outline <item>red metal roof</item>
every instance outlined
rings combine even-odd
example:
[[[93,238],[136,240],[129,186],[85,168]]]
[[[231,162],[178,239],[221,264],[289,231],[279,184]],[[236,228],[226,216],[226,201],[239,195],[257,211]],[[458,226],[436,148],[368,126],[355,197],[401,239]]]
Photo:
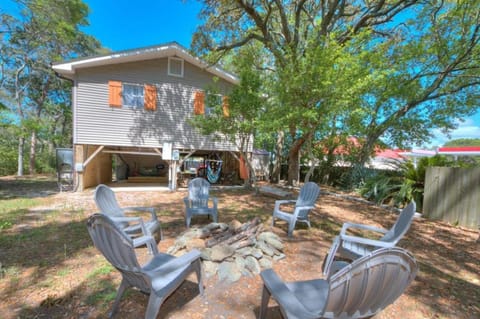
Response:
[[[376,149],[375,154],[376,157],[379,157],[391,159],[404,159],[404,158],[400,153],[404,152],[404,150],[400,150],[396,149],[397,150],[387,149]]]
[[[450,152],[454,153],[461,152],[480,152],[480,147],[474,146],[463,146],[459,147],[440,147],[438,148],[438,152]]]

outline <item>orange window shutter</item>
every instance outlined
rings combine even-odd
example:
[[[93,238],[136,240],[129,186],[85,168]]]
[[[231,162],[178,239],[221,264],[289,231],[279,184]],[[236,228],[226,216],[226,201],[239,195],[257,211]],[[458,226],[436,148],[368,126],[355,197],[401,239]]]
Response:
[[[222,100],[222,104],[223,114],[225,117],[229,117],[230,113],[229,112],[229,100],[228,96],[223,96]]]
[[[245,180],[249,178],[249,171],[247,167],[247,163],[246,163],[244,158],[242,157],[244,156],[240,156],[239,173],[240,178]]]
[[[144,106],[145,110],[155,111],[156,109],[156,87],[153,85],[145,85],[144,90]]]
[[[194,97],[194,114],[197,115],[201,115],[205,113],[204,106],[205,108],[205,93],[202,91],[196,91]]]
[[[110,81],[108,82],[109,90],[109,105],[113,107],[121,107],[122,105],[122,95],[121,97],[122,89],[122,82],[118,81]]]

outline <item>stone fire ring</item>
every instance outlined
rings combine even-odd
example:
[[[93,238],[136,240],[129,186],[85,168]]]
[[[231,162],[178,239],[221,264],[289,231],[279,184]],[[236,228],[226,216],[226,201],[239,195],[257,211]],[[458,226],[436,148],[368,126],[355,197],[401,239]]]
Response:
[[[194,226],[179,235],[172,246],[168,248],[167,253],[177,256],[179,256],[193,249],[198,249],[201,253],[201,259],[206,277],[218,276],[218,280],[233,282],[237,281],[243,276],[252,276],[257,275],[264,269],[271,268],[274,261],[278,261],[286,257],[283,252],[284,246],[280,238],[272,232],[265,230],[259,218],[257,217],[243,224],[236,220],[228,224],[224,223],[211,223],[202,227],[198,226]]]

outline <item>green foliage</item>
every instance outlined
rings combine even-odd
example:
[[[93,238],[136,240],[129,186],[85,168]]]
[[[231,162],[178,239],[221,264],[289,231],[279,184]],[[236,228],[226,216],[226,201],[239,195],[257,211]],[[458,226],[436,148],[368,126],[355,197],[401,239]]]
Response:
[[[225,139],[237,146],[247,160],[247,164],[251,169],[251,164],[246,152],[252,147],[253,137],[258,129],[266,101],[261,92],[262,83],[259,72],[254,69],[255,62],[255,48],[245,47],[235,57],[233,66],[236,70],[240,80],[239,84],[233,87],[230,92],[222,92],[228,98],[228,114],[224,113],[224,107],[225,97],[220,94],[218,83],[208,87],[205,102],[206,106],[210,110],[208,114],[200,115],[195,116],[191,123],[196,127],[200,129],[203,134],[211,134],[216,138],[221,139]]]
[[[445,143],[444,146],[450,147],[457,146],[480,146],[480,139],[476,138],[466,138],[462,139],[459,139],[451,140]]]
[[[314,141],[343,136],[358,136],[365,140],[355,162],[360,167],[364,165],[381,138],[388,145],[402,148],[428,141],[431,137],[431,128],[441,128],[447,131],[458,126],[456,119],[472,115],[478,107],[479,59],[480,23],[478,19],[480,8],[478,0],[457,2],[447,1],[422,2],[410,0],[373,2],[324,2],[320,5],[302,1],[247,1],[235,2],[206,0],[200,16],[205,20],[194,35],[192,46],[199,53],[206,53],[218,59],[226,52],[256,43],[261,45],[268,90],[269,102],[268,115],[259,120],[258,127],[270,128],[270,133],[282,131],[284,149],[289,155],[289,166],[295,166],[300,150]],[[289,181],[297,172],[289,170]]]
[[[52,174],[56,173],[56,162],[55,154],[50,152],[48,149],[44,149],[39,152],[36,157],[36,164],[37,172],[44,174]]]
[[[367,180],[371,178],[376,175],[376,170],[362,166],[354,165],[354,166],[346,170],[341,174],[338,182],[338,186],[345,190],[349,191],[354,189],[363,184]]]
[[[27,211],[28,213],[28,208],[38,205],[38,201],[34,199],[23,198],[21,199],[2,199],[0,202],[0,230],[11,228],[14,224],[18,222],[19,217],[23,216]],[[0,244],[2,242],[0,239]]]
[[[12,227],[13,225],[11,221],[0,221],[0,230],[4,230]]]
[[[367,199],[380,204],[387,204],[401,207],[413,200],[416,202],[418,211],[422,211],[425,180],[425,176],[427,167],[434,166],[445,166],[449,167],[458,165],[458,162],[451,161],[444,156],[437,155],[429,158],[425,157],[420,159],[416,165],[411,161],[401,162],[397,162],[393,171],[382,171],[368,179],[365,182],[359,189],[360,194]]]
[[[17,153],[18,145],[17,128],[12,122],[8,115],[8,112],[0,111],[0,176],[11,175],[15,173],[17,169]]]
[[[16,0],[21,9],[19,15],[0,14],[0,22],[4,36],[0,37],[0,96],[1,104],[7,108],[14,120],[9,124],[16,127],[13,131],[15,141],[22,137],[35,146],[28,145],[24,148],[15,148],[18,153],[17,158],[29,156],[30,172],[35,173],[38,162],[42,171],[50,171],[48,156],[42,153],[44,149],[54,150],[57,146],[71,146],[71,129],[70,92],[71,83],[60,79],[51,68],[52,63],[66,59],[94,53],[99,46],[98,41],[81,31],[81,27],[88,25],[88,6],[80,0],[34,0],[24,1]],[[0,159],[0,167],[7,161],[11,162],[11,157]],[[12,173],[10,168],[2,173]],[[18,169],[20,175],[24,170]]]

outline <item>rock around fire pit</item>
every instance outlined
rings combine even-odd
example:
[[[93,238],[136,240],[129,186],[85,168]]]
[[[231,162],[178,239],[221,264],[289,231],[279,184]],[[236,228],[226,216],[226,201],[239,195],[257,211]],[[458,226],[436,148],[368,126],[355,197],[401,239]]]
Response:
[[[167,253],[175,255],[181,255],[192,249],[197,249],[201,251],[201,257],[206,275],[209,277],[217,275],[219,280],[226,280],[232,282],[239,280],[243,276],[251,276],[259,274],[262,269],[271,268],[273,262],[285,258],[283,251],[284,246],[279,237],[275,234],[264,229],[259,218],[257,217],[243,224],[236,220],[232,221],[230,224],[220,223],[212,223],[202,227],[193,227],[181,234],[175,241],[174,245],[167,250]]]

